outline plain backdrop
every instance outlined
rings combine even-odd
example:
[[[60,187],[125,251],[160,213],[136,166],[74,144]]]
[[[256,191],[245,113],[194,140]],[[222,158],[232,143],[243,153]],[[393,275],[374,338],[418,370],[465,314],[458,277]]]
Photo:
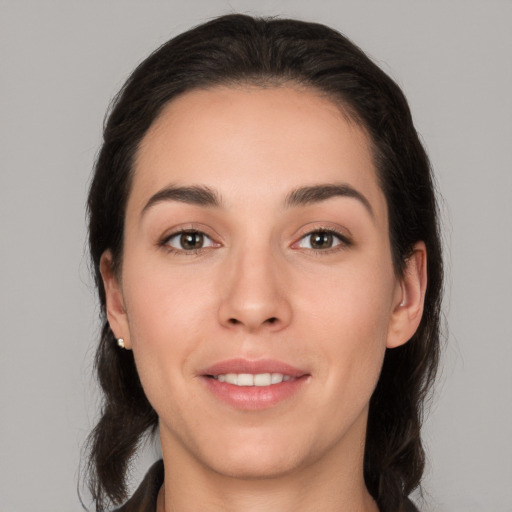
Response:
[[[92,374],[92,360],[98,329],[94,290],[88,267],[84,205],[93,162],[99,145],[103,117],[109,102],[137,63],[170,37],[213,16],[229,12],[289,16],[330,24],[350,37],[398,81],[408,97],[418,129],[430,155],[441,190],[448,275],[445,307],[449,330],[440,378],[425,428],[428,459],[423,510],[445,512],[512,512],[512,2],[495,0],[377,0],[175,1],[153,0],[0,0],[0,512],[66,512],[82,510],[76,493],[81,446],[96,417],[98,397]],[[138,471],[132,475],[134,485],[156,455],[151,447],[141,458]]]

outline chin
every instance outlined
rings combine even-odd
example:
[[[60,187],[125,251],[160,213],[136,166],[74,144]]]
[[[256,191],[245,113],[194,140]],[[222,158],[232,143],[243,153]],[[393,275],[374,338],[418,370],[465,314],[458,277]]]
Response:
[[[274,454],[266,454],[261,452],[250,454],[245,453],[241,457],[239,453],[234,457],[226,457],[211,466],[212,470],[221,475],[236,479],[247,480],[254,480],[273,479],[285,476],[294,470],[298,463],[291,457],[283,455],[279,457]]]
[[[308,464],[309,459],[314,458],[310,450],[310,443],[296,432],[294,436],[290,433],[274,436],[265,429],[267,432],[261,432],[256,435],[252,432],[245,435],[234,436],[218,439],[218,443],[214,450],[205,449],[203,461],[217,473],[233,478],[250,480],[259,479],[268,479],[282,477]],[[296,442],[289,442],[292,438]]]

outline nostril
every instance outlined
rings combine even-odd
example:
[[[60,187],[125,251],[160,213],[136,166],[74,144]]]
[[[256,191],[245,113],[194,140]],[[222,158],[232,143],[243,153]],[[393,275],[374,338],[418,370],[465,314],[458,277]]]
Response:
[[[276,317],[271,317],[269,318],[262,323],[264,323],[272,325],[278,322],[278,318]],[[227,321],[232,325],[237,325],[242,323],[241,321],[235,318],[231,318]]]

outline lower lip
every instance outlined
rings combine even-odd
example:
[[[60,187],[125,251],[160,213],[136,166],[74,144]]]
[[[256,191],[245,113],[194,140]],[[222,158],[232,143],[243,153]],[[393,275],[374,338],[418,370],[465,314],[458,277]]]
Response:
[[[245,410],[261,410],[273,407],[295,395],[303,386],[308,378],[308,374],[296,379],[267,386],[239,386],[220,381],[206,376],[202,378],[209,390],[217,397],[229,405],[238,409]]]

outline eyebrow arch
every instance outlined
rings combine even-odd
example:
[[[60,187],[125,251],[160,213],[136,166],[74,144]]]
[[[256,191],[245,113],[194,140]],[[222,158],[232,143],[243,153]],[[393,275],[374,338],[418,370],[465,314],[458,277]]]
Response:
[[[201,186],[197,185],[191,186],[179,186],[171,185],[162,189],[153,195],[148,201],[142,210],[141,216],[145,214],[151,207],[158,203],[166,201],[176,201],[199,206],[210,207],[220,207],[221,203],[220,196],[213,190],[206,186]]]
[[[347,197],[356,199],[365,207],[372,217],[374,217],[374,213],[370,203],[366,197],[354,188],[347,184],[321,184],[317,185],[301,187],[294,190],[288,195],[284,203],[288,207],[302,206],[327,200],[334,197]]]

